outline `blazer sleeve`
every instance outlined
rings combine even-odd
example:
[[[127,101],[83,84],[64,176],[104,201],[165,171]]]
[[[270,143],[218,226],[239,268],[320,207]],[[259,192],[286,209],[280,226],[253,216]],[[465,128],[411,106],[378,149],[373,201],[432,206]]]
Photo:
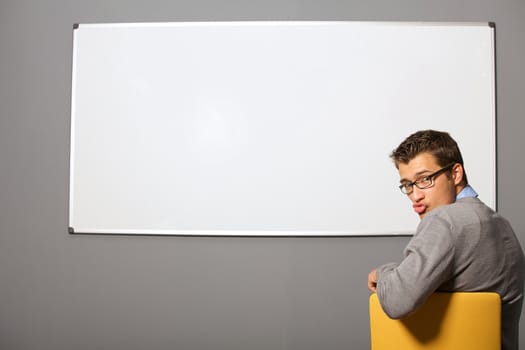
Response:
[[[442,218],[435,216],[430,216],[423,219],[419,225],[416,233],[404,250],[404,258],[400,264],[388,264],[377,268],[377,294],[383,309],[388,316],[395,319],[401,318],[416,310],[437,288],[451,277],[454,254],[454,246],[451,231],[451,225]]]

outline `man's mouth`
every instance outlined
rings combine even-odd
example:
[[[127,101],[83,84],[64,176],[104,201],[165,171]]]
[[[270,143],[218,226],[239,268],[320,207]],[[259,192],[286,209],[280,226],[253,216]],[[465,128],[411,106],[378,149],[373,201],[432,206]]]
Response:
[[[420,204],[414,204],[413,207],[414,211],[418,214],[421,214],[426,211],[426,205],[422,203],[418,203]]]

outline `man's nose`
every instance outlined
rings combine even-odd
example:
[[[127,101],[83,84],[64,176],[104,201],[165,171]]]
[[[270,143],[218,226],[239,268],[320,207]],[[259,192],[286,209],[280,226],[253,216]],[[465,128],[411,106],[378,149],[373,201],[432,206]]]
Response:
[[[411,197],[412,201],[416,202],[424,198],[424,190],[420,189],[416,186],[413,186],[413,190],[410,197]]]

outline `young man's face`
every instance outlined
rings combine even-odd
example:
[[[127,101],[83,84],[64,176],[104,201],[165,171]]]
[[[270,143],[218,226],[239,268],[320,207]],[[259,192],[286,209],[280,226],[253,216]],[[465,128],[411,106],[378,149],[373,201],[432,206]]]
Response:
[[[414,211],[422,218],[430,211],[440,206],[450,204],[454,202],[459,189],[462,177],[462,169],[460,164],[455,164],[451,169],[440,173],[433,178],[433,185],[428,188],[420,189],[416,186],[413,186],[413,192],[407,195],[412,202]],[[434,156],[429,153],[421,153],[407,163],[398,163],[401,184],[412,182],[434,173],[442,168],[437,162]],[[460,173],[458,172],[458,166]]]

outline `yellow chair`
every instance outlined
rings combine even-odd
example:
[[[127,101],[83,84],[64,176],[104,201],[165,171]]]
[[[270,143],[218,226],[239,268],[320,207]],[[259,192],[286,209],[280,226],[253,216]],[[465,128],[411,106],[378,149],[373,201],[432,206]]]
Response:
[[[371,295],[369,301],[371,336],[371,350],[417,350],[421,349],[450,350],[501,350],[501,304],[498,293],[480,292],[473,293],[463,292],[455,292],[453,293],[435,293],[417,310],[403,319],[397,320],[390,319],[383,311],[376,294]]]

